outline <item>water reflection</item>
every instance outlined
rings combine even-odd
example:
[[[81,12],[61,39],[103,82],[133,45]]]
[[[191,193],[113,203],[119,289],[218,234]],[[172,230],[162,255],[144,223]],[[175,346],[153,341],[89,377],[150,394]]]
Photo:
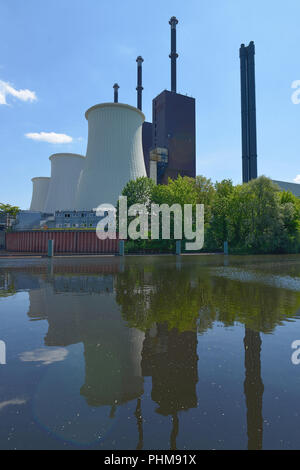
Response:
[[[261,375],[261,345],[262,343],[260,333],[245,327],[244,348],[245,346],[245,376],[244,389],[247,411],[247,423],[248,445],[248,450],[261,450],[263,442],[263,421],[262,408],[264,387]]]
[[[86,264],[62,261],[22,268],[6,268],[0,277],[0,292],[10,294],[19,290],[29,291],[30,305],[28,316],[32,321],[47,320],[48,330],[44,340],[46,347],[66,347],[79,343],[84,345],[85,379],[79,391],[90,407],[110,406],[110,418],[114,419],[117,408],[131,401],[135,402],[135,415],[138,437],[137,448],[142,449],[144,445],[144,422],[142,414],[142,399],[144,391],[144,377],[152,377],[151,399],[157,404],[156,413],[172,420],[169,448],[176,449],[182,413],[198,407],[197,384],[199,379],[197,346],[202,336],[217,323],[227,327],[239,323],[245,325],[244,348],[244,364],[245,370],[244,391],[247,414],[248,449],[263,449],[263,400],[264,386],[261,371],[261,333],[270,333],[284,321],[300,314],[299,267],[285,268],[291,279],[290,283],[272,284],[273,274],[263,273],[257,263],[239,271],[239,266],[232,268],[228,257],[222,267],[180,260],[170,259],[162,263],[152,259],[141,262],[131,259]]]
[[[170,440],[170,447],[173,451],[177,448],[176,444],[176,440],[179,430],[179,420],[178,415],[179,411],[187,410],[197,407],[197,399],[196,386],[198,379],[198,371],[197,364],[198,360],[197,351],[197,336],[195,332],[186,331],[181,333],[176,329],[169,330],[167,323],[154,325],[150,330],[147,330],[143,347],[142,360],[142,368],[143,376],[152,376],[152,398],[158,405],[156,412],[166,416],[171,415],[173,425]]]
[[[84,347],[85,371],[85,382],[82,386],[80,392],[90,406],[112,406],[111,416],[114,417],[114,409],[118,406],[143,395],[143,381],[141,371],[141,355],[144,337],[144,332],[134,328],[128,328],[122,316],[113,291],[113,279],[111,275],[103,276],[74,275],[66,276],[60,274],[52,279],[48,277],[41,282],[39,290],[30,290],[30,308],[28,315],[33,319],[46,319],[48,323],[48,331],[45,338],[45,345],[53,347],[58,346],[64,347],[78,343],[83,343]]]

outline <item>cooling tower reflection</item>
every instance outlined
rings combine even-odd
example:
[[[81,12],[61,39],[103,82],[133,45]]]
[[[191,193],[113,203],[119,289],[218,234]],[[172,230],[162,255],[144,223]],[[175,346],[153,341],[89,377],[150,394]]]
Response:
[[[52,279],[42,281],[39,289],[30,291],[30,308],[28,315],[32,318],[46,319],[48,323],[48,331],[45,338],[45,345],[50,347],[59,346],[63,347],[82,342],[84,346],[85,370],[85,382],[80,391],[90,406],[114,406],[122,404],[141,396],[143,392],[143,381],[141,371],[141,354],[144,337],[144,333],[134,328],[128,328],[122,316],[113,291],[113,279],[111,275],[103,276],[79,275],[70,276],[54,275]]]

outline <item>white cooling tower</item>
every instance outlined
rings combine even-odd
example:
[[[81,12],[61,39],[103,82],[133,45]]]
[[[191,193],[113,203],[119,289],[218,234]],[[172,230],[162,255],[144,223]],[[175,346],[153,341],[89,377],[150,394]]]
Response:
[[[99,204],[108,203],[115,205],[124,187],[128,181],[139,177],[146,176],[142,144],[142,127],[145,117],[141,111],[129,105],[117,103],[103,103],[88,109],[85,116],[88,121],[88,139],[87,154],[82,174],[80,178],[76,200],[76,209],[81,210],[95,209]]]
[[[44,210],[46,200],[48,192],[49,187],[50,179],[49,177],[36,177],[31,180],[33,184],[32,197],[30,208],[30,211],[36,211],[43,212]]]
[[[45,212],[53,213],[58,210],[75,210],[75,199],[79,177],[82,170],[85,157],[81,155],[68,153],[60,153],[50,156],[49,158],[51,162],[51,178],[47,197],[45,205]]]

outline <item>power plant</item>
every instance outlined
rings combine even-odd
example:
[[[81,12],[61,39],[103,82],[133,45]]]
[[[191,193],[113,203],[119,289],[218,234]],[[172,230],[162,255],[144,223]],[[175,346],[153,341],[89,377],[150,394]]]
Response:
[[[167,184],[169,178],[176,179],[178,175],[196,177],[196,160],[195,99],[181,94],[177,93],[177,70],[176,28],[178,21],[176,17],[172,17],[169,22],[171,30],[171,91],[165,90],[152,100],[152,122],[146,122],[142,109],[142,65],[144,61],[142,56],[137,56],[137,100],[136,107],[119,102],[119,83],[113,84],[113,102],[98,104],[88,109],[85,114],[88,124],[88,139],[86,156],[66,153],[50,155],[51,169],[51,177],[33,178],[33,190],[30,211],[20,211],[16,230],[46,228],[95,228],[97,221],[93,213],[99,205],[105,203],[116,205],[118,198],[127,182],[142,177],[152,178],[156,184]]]
[[[196,178],[196,140],[195,117],[195,98],[177,93],[177,40],[176,36],[178,21],[174,16],[170,18],[171,46],[170,57],[171,71],[170,90],[164,90],[152,100],[152,122],[146,122],[142,111],[143,97],[143,57],[139,55],[136,60],[137,66],[136,107],[119,102],[119,83],[113,84],[113,102],[97,104],[89,108],[85,114],[88,124],[88,139],[86,156],[74,154],[61,153],[50,156],[51,168],[51,177],[32,178],[33,188],[30,210],[19,213],[15,230],[27,230],[43,228],[56,229],[54,228],[95,229],[98,221],[95,211],[99,205],[107,203],[115,206],[124,186],[131,180],[147,176],[157,184],[167,184],[169,179],[176,179],[179,175]],[[253,41],[246,47],[243,43],[239,51],[240,61],[241,101],[242,173],[243,184],[257,177],[257,141],[256,118],[255,65],[255,46]],[[287,187],[299,197],[299,185],[275,181],[283,189]]]

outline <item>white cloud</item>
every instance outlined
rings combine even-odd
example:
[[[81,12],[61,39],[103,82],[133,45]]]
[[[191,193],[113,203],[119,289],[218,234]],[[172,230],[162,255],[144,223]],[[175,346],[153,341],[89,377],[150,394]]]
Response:
[[[42,132],[38,133],[29,133],[25,134],[26,137],[33,140],[38,141],[46,142],[54,144],[61,144],[70,143],[74,140],[73,139],[72,137],[65,134],[60,134],[52,132]]]
[[[298,174],[294,180],[295,183],[299,183],[300,185],[300,173],[299,176]]]
[[[13,96],[13,97],[22,101],[27,102],[27,101],[32,102],[37,100],[37,97],[35,92],[27,89],[23,90],[18,90],[13,87],[7,82],[5,82],[0,80],[0,105],[6,105],[7,103],[6,97],[9,95]]]
[[[49,365],[53,363],[63,361],[68,354],[67,350],[63,348],[56,348],[48,350],[44,349],[38,349],[33,351],[23,352],[20,356],[20,360],[23,362],[40,362],[44,365]]]

